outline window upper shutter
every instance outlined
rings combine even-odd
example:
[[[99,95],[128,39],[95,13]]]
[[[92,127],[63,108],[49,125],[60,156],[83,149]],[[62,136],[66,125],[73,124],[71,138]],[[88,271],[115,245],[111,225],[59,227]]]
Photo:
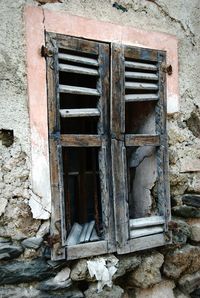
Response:
[[[166,62],[166,53],[162,51],[112,44],[112,98],[111,115],[112,155],[113,183],[113,191],[115,206],[115,221],[117,248],[118,253],[126,253],[139,250],[163,245],[170,242],[171,238],[167,225],[170,218],[168,171],[167,138],[166,127],[166,87],[165,74],[163,70]]]
[[[46,33],[46,46],[53,55],[47,58],[48,115],[49,123],[49,142],[52,197],[51,235],[52,259],[56,260],[65,258],[72,259],[112,252],[115,248],[112,198],[110,194],[111,188],[108,182],[111,168],[108,136],[109,128],[109,100],[110,92],[109,79],[110,73],[109,69],[110,49],[109,44],[50,33]],[[96,227],[100,218],[102,222],[99,227],[101,234],[96,240],[92,240],[90,228]],[[93,197],[88,204],[85,192],[89,188],[88,194]],[[101,198],[99,202],[97,198],[98,188],[100,188]],[[97,187],[97,175],[101,186]],[[75,243],[73,242],[76,237],[80,239]],[[81,223],[76,223],[78,217]],[[72,187],[74,190],[71,196]],[[97,174],[97,165],[99,169]]]

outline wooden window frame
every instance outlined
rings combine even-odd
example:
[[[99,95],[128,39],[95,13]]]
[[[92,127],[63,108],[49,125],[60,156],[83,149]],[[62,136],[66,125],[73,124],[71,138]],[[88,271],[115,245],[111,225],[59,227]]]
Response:
[[[163,245],[170,243],[171,239],[171,235],[168,231],[167,224],[170,219],[170,213],[168,179],[167,177],[168,167],[166,127],[166,96],[165,92],[166,82],[166,75],[161,67],[166,63],[166,53],[162,51],[132,47],[114,43],[104,43],[51,33],[46,33],[46,44],[48,51],[54,55],[47,58],[47,75],[48,97],[49,123],[49,137],[51,173],[52,201],[52,223],[51,227],[53,248],[52,251],[52,258],[56,260],[65,258],[69,260],[84,257],[108,253],[116,251],[120,254],[127,253]],[[108,90],[109,80],[107,76],[106,82],[102,97],[106,103],[103,107],[101,117],[103,117],[105,125],[104,129],[110,131],[109,138],[102,130],[99,136],[69,135],[60,135],[56,115],[59,107],[57,105],[59,93],[58,79],[57,75],[59,71],[58,66],[58,47],[69,47],[69,42],[73,50],[76,42],[81,40],[85,51],[91,51],[89,44],[97,45],[101,45],[100,48],[106,47],[107,59],[112,57],[110,70],[111,74],[110,86],[111,92]],[[66,246],[66,231],[64,218],[63,191],[61,152],[61,146],[81,147],[84,142],[84,146],[101,146],[102,150],[101,153],[105,156],[101,159],[100,166],[103,177],[103,200],[104,218],[106,227],[105,240],[95,242],[91,242],[70,246]],[[126,150],[126,146],[140,146],[143,145],[150,145],[159,146],[164,149],[160,151],[159,155],[160,164],[158,169],[162,177],[160,191],[162,188],[161,203],[163,209],[161,213],[164,219],[164,227],[163,232],[132,239],[130,237],[129,228],[127,183]],[[158,63],[159,75],[159,102],[157,115],[156,116],[157,128],[159,127],[158,123],[161,123],[159,134],[155,135],[135,135],[125,134],[125,126],[124,122],[125,112],[125,67],[124,65],[125,57],[131,57],[134,49],[135,55],[143,61],[150,60]],[[110,122],[109,126],[108,108],[109,104],[109,94],[111,107]],[[112,174],[112,186],[109,188],[109,178]],[[100,67],[100,72],[106,71]],[[106,78],[106,72],[102,75]],[[154,221],[159,220],[159,216]],[[109,52],[111,49],[111,57]]]

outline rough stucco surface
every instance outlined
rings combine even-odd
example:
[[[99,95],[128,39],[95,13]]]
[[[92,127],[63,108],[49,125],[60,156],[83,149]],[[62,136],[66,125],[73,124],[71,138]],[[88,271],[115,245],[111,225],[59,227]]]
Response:
[[[200,170],[198,166],[200,158],[200,139],[192,125],[199,125],[199,112],[200,98],[198,86],[200,81],[200,6],[199,0],[179,0],[175,1],[159,0],[122,0],[116,1],[128,9],[126,13],[111,6],[115,1],[103,0],[63,0],[62,3],[46,4],[42,7],[56,11],[61,11],[89,18],[116,23],[123,25],[132,26],[143,29],[164,32],[176,35],[179,41],[179,75],[180,97],[180,112],[168,118],[171,197],[173,203],[178,209],[181,202],[181,196],[185,193],[193,193],[200,194]],[[0,99],[0,129],[14,129],[15,141],[11,147],[0,146],[0,259],[5,260],[19,256],[18,261],[13,268],[20,274],[22,260],[44,255],[49,256],[43,245],[39,248],[24,247],[24,251],[16,248],[22,239],[36,236],[37,232],[43,230],[42,238],[48,231],[48,222],[42,223],[39,219],[34,219],[28,203],[34,204],[34,200],[40,204],[40,198],[32,192],[30,173],[31,165],[29,120],[27,90],[26,65],[25,30],[23,14],[24,6],[28,4],[38,6],[38,2],[31,0],[14,0],[1,1],[0,18]],[[15,297],[27,297],[33,290],[32,297],[58,297],[54,294],[41,294],[38,289],[46,286],[42,285],[38,288],[34,284],[33,288],[28,286],[31,280],[29,275],[28,279],[25,272],[21,281],[27,284],[18,287],[7,286]],[[131,290],[132,294],[128,296],[118,285],[114,288],[117,292],[116,297],[141,297],[140,291]],[[74,288],[64,297],[83,297],[79,289]],[[49,271],[49,266],[38,261],[36,265],[30,264],[27,271],[36,266],[43,266],[44,272]],[[53,276],[59,271],[59,266],[51,265]],[[6,298],[6,287],[0,287],[0,293]],[[174,265],[175,267],[183,265],[181,256],[179,262]],[[113,296],[109,291],[99,297]],[[192,240],[191,245],[199,245],[199,241]],[[5,242],[9,249],[9,253],[5,254]],[[192,214],[188,220],[188,224],[193,223]],[[170,293],[169,297],[173,296],[171,285],[168,290]],[[2,265],[0,260],[0,270],[6,275]],[[41,210],[44,214],[44,220],[48,217],[45,210]],[[192,271],[190,280],[196,280],[194,276]],[[64,280],[59,280],[54,289],[60,284]],[[118,283],[123,289],[123,282],[119,281]],[[66,287],[71,284],[67,278]],[[40,214],[34,217],[42,218]],[[194,222],[199,224],[199,218]],[[169,252],[160,252],[167,255]],[[12,238],[13,244],[11,244],[10,236]],[[174,254],[173,249],[169,255]],[[195,269],[198,273],[200,268]],[[188,213],[190,209],[186,206]],[[37,270],[32,272],[33,276]],[[46,272],[42,277],[44,280]],[[174,292],[178,293],[179,289]]]

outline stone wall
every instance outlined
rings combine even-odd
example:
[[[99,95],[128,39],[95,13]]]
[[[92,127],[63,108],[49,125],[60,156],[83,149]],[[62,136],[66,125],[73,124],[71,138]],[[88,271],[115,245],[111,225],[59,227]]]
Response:
[[[14,130],[14,142],[10,144],[5,143],[1,132],[0,161],[0,292],[2,297],[135,297],[200,297],[200,152],[200,112],[199,108],[200,98],[197,86],[200,79],[200,33],[199,29],[200,7],[198,0],[186,1],[179,0],[170,2],[165,0],[120,0],[116,2],[120,5],[113,7],[114,1],[106,0],[81,0],[45,1],[56,3],[43,4],[46,9],[63,11],[95,19],[112,22],[144,29],[165,32],[176,35],[179,40],[179,60],[180,112],[170,115],[168,121],[171,195],[173,220],[170,227],[173,232],[173,244],[166,247],[122,256],[110,255],[92,259],[96,262],[101,262],[104,272],[110,273],[116,271],[112,277],[113,285],[106,281],[102,291],[98,293],[97,288],[101,289],[102,283],[97,283],[97,278],[89,276],[88,263],[87,259],[70,262],[54,262],[50,261],[49,221],[40,219],[32,214],[30,204],[34,201],[39,203],[40,198],[32,191],[30,170],[31,168],[29,117],[27,99],[26,57],[25,44],[25,31],[23,11],[26,4],[38,6],[40,1],[28,0],[8,1],[2,1],[0,12],[1,17],[0,30],[1,43],[0,48],[0,72],[1,98],[0,129]]]

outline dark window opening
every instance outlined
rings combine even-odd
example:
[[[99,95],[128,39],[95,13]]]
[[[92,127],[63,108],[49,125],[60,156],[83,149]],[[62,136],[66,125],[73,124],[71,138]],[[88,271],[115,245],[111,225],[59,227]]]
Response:
[[[98,148],[71,148],[63,148],[62,155],[63,153],[63,168],[65,201],[66,225],[68,234],[67,243],[70,245],[91,241],[96,241],[102,239],[103,235],[102,224],[101,195],[100,190],[99,169],[98,164]]]

